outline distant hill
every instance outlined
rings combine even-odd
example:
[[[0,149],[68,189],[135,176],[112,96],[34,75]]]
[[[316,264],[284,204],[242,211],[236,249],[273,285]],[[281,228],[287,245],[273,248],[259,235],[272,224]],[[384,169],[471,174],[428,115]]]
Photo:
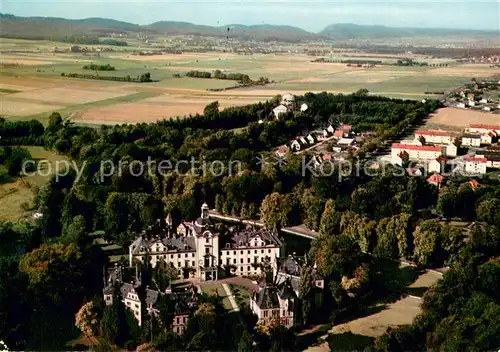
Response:
[[[390,27],[379,25],[359,25],[347,23],[341,23],[328,26],[317,34],[335,40],[359,39],[382,38],[395,38],[408,37],[425,36],[436,37],[459,36],[463,35],[472,36],[499,36],[499,31],[487,31],[463,29],[426,28],[408,28]]]
[[[189,35],[223,37],[232,37],[245,39],[290,41],[294,42],[316,38],[317,35],[296,27],[288,26],[262,25],[247,26],[241,25],[229,25],[217,27],[193,24],[188,22],[162,21],[143,26],[111,19],[97,18],[89,18],[78,20],[73,20],[61,18],[43,17],[21,17],[5,14],[0,14],[0,36],[37,39],[58,39],[70,36],[102,36],[111,33],[140,32],[176,35]]]
[[[374,25],[366,26],[351,24],[334,24],[327,27],[319,33],[312,33],[297,27],[282,25],[247,25],[234,24],[217,27],[195,24],[186,22],[166,21],[161,21],[142,26],[136,24],[104,18],[90,18],[75,20],[51,17],[21,17],[0,13],[0,36],[33,39],[51,39],[58,40],[71,36],[104,36],[110,33],[131,33],[208,36],[217,37],[228,37],[252,40],[267,41],[273,40],[278,41],[293,42],[330,39],[339,41],[353,39],[389,38],[425,36],[445,37],[450,36],[498,36],[500,32],[471,30],[428,28],[398,28]]]

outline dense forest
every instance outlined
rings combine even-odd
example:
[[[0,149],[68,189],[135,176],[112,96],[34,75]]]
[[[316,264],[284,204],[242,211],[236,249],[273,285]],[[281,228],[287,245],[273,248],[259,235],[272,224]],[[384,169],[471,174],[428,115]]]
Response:
[[[350,95],[308,94],[296,98],[295,104],[308,103],[308,111],[290,113],[276,120],[271,111],[279,103],[280,96],[268,102],[220,110],[217,102],[207,105],[203,114],[149,124],[102,126],[98,128],[78,127],[63,121],[58,113],[52,114],[46,127],[35,121],[12,122],[0,119],[4,160],[11,160],[6,165],[16,164],[14,160],[30,158],[15,145],[38,145],[73,158],[79,167],[58,181],[54,179],[38,192],[33,209],[44,214],[36,223],[23,225],[1,224],[2,243],[0,301],[0,334],[13,349],[55,349],[78,332],[73,326],[73,317],[81,306],[92,299],[98,307],[102,284],[101,271],[107,259],[92,245],[87,233],[104,229],[106,240],[126,247],[139,231],[169,213],[185,219],[194,219],[203,200],[221,212],[248,218],[260,218],[271,229],[303,223],[320,234],[313,243],[310,254],[327,283],[327,297],[323,314],[333,322],[345,320],[367,304],[381,297],[401,292],[395,280],[400,258],[412,259],[423,267],[453,266],[444,280],[426,295],[423,316],[410,327],[391,331],[377,342],[374,348],[382,350],[404,350],[409,346],[462,346],[470,336],[470,325],[453,323],[452,316],[469,317],[482,308],[491,317],[500,302],[487,291],[488,282],[497,282],[498,262],[488,260],[498,254],[500,188],[494,180],[482,179],[480,188],[472,187],[469,178],[451,177],[440,189],[426,182],[425,178],[404,176],[397,167],[380,174],[358,173],[336,164],[328,177],[303,168],[302,157],[289,155],[285,165],[258,162],[274,148],[288,142],[297,135],[332,124],[349,123],[356,132],[374,131],[375,135],[363,143],[358,151],[349,156],[352,161],[359,161],[385,141],[405,133],[408,128],[420,122],[440,105],[437,101],[420,102],[368,96],[364,90]],[[193,159],[208,163],[219,160],[225,166],[237,160],[242,167],[236,173],[223,166],[217,174],[205,172],[202,166],[159,169],[153,168],[154,172],[140,172],[140,162],[157,165],[166,160],[173,163]],[[249,340],[211,343],[211,338],[196,333],[196,346],[210,346],[215,349],[234,349],[247,346]],[[445,221],[451,218],[476,221],[468,234]],[[481,346],[495,348],[494,328],[481,331]],[[277,327],[275,334],[283,337],[280,348],[294,349],[294,340]],[[483,304],[475,308],[460,304],[469,297]],[[309,314],[306,303],[302,309],[305,324],[317,318]],[[468,286],[468,292],[448,294],[446,289]],[[483,283],[472,278],[477,271],[488,273]],[[273,343],[262,341],[259,349],[268,350]],[[224,324],[219,325],[215,339],[228,327]],[[478,319],[472,323],[477,328],[487,321]],[[456,331],[462,340],[449,340]],[[205,332],[209,330],[197,327],[192,331]],[[218,307],[213,301],[209,312]],[[181,340],[179,347],[187,348]]]

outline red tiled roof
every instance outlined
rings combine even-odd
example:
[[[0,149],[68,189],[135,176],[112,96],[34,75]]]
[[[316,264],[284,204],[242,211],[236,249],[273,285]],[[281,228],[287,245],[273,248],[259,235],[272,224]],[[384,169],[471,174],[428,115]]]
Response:
[[[452,136],[452,134],[450,132],[438,130],[418,130],[414,133],[417,135],[421,135],[438,136]]]
[[[471,128],[491,129],[494,130],[500,130],[500,126],[495,125],[481,124],[471,124],[470,127]]]
[[[334,136],[338,137],[342,137],[344,133],[344,131],[342,130],[336,130],[335,129]]]
[[[477,180],[473,179],[470,182],[469,180],[469,184],[473,190],[478,189],[476,188],[481,188],[482,186]]]
[[[487,158],[477,158],[470,156],[466,156],[462,159],[465,161],[475,162],[480,163],[486,163],[488,161]]]
[[[393,149],[413,150],[427,151],[442,152],[442,147],[438,146],[427,146],[413,145],[409,145],[397,143],[395,143],[391,145]]]
[[[427,180],[428,182],[433,183],[440,183],[444,180],[444,176],[443,176],[439,174],[432,174]]]
[[[277,151],[279,153],[285,154],[286,153],[290,150],[289,149],[287,146],[280,146]]]
[[[325,154],[322,156],[323,160],[330,160],[332,159],[332,155],[330,154]]]
[[[346,131],[350,131],[352,128],[352,126],[347,124],[343,124],[339,127],[343,130]]]

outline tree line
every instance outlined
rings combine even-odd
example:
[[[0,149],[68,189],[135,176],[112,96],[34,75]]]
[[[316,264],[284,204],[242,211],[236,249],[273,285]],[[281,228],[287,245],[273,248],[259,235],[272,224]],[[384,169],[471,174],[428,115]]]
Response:
[[[62,78],[63,77],[75,78],[84,79],[107,80],[113,81],[128,82],[142,83],[153,82],[151,78],[151,74],[148,72],[134,78],[129,75],[125,77],[113,76],[104,76],[88,74],[70,73],[64,73],[65,72],[61,73]]]
[[[92,64],[82,66],[84,67],[82,68],[86,70],[101,71],[114,71],[115,69],[115,67],[108,64],[99,65],[94,63],[90,63]]]

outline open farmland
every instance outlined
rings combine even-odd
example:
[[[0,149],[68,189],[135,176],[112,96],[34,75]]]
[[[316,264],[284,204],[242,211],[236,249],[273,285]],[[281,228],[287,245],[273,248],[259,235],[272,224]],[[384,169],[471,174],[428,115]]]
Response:
[[[8,118],[21,119],[37,118],[45,122],[50,113],[58,110],[64,118],[71,117],[77,123],[128,123],[144,121],[151,122],[160,119],[199,113],[210,102],[218,100],[222,107],[250,104],[287,92],[294,94],[324,91],[347,94],[362,88],[368,89],[370,93],[408,99],[421,99],[425,97],[439,97],[424,92],[449,91],[475,77],[483,77],[500,74],[500,69],[477,64],[457,64],[449,60],[434,60],[423,57],[414,59],[434,63],[446,63],[449,67],[410,67],[388,66],[364,67],[348,66],[342,63],[312,63],[314,57],[298,54],[269,54],[239,55],[232,53],[195,53],[152,55],[134,55],[129,51],[77,53],[65,52],[53,52],[53,47],[66,48],[70,46],[65,43],[7,40],[0,45],[1,53],[0,87],[1,91],[0,114]],[[175,78],[177,74],[184,76],[186,72],[193,70],[212,72],[217,69],[222,71],[248,74],[253,80],[263,76],[275,82],[266,86],[258,86],[215,92],[206,90],[226,88],[238,83],[230,80],[193,78],[187,77]],[[150,71],[154,83],[138,83],[80,79],[61,77],[62,73],[92,74],[101,76],[136,77]],[[384,57],[376,54],[344,53],[331,58],[340,60],[365,58],[387,62],[395,61],[397,57]],[[116,67],[116,71],[97,71],[85,70],[82,66],[91,63]]]
[[[426,124],[430,128],[438,128],[440,127],[448,129],[462,129],[469,126],[471,124],[489,124],[496,125],[500,124],[500,115],[467,109],[453,108],[448,107],[440,109],[435,113],[431,115]]]

